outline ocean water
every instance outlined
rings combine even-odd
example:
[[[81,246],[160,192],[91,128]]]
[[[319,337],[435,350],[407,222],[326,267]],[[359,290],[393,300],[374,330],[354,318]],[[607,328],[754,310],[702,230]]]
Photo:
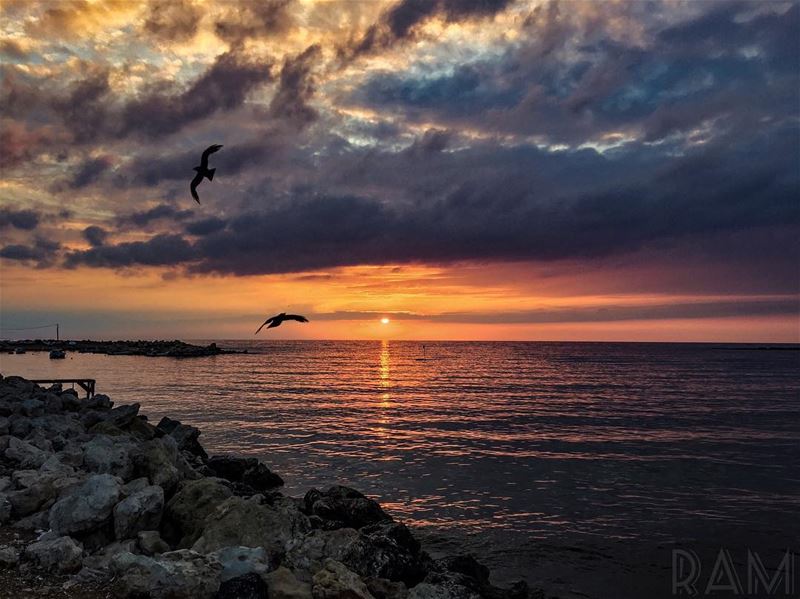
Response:
[[[562,597],[671,597],[672,550],[680,547],[696,552],[708,571],[721,547],[741,566],[749,549],[775,565],[786,548],[797,551],[800,537],[800,351],[771,351],[752,346],[630,343],[270,342],[222,341],[221,346],[247,350],[251,353],[184,360],[70,353],[67,360],[50,361],[46,354],[1,355],[0,372],[31,377],[92,377],[117,403],[139,401],[153,422],[166,415],[202,428],[202,443],[212,453],[232,452],[257,456],[284,477],[288,494],[301,495],[310,488],[345,483],[377,498],[390,513],[410,524],[432,552],[471,551],[492,568],[494,580],[502,583],[522,578]]]

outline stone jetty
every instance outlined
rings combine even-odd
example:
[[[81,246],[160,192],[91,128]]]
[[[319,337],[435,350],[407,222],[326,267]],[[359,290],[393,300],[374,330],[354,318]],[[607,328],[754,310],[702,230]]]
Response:
[[[16,341],[0,340],[0,352],[10,353],[63,351],[65,352],[94,353],[112,355],[132,355],[154,357],[166,357],[185,358],[211,356],[225,354],[248,353],[245,351],[232,350],[219,348],[215,342],[206,346],[192,345],[179,340],[165,341],[145,341],[141,340],[131,341],[109,341],[75,340],[68,341],[56,340],[43,340],[37,339]]]
[[[43,388],[18,376],[0,377],[0,583],[11,596],[62,597],[149,597],[156,599],[532,599],[544,596],[521,582],[504,589],[490,584],[489,570],[467,554],[433,560],[406,525],[393,519],[377,502],[346,486],[310,490],[301,498],[281,494],[282,478],[258,459],[229,455],[209,455],[199,441],[199,429],[166,417],[154,425],[140,411],[140,404],[116,405],[104,394],[81,400],[71,389]]]

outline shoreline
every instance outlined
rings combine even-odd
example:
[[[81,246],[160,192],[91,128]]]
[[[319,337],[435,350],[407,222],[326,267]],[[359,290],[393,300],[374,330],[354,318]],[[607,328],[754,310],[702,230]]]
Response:
[[[489,570],[467,554],[433,559],[405,525],[389,516],[378,503],[351,488],[335,485],[326,490],[311,489],[301,498],[282,494],[283,479],[258,460],[230,455],[209,457],[199,441],[201,430],[166,417],[154,426],[139,411],[139,404],[117,406],[103,393],[86,400],[56,385],[45,389],[25,379],[0,376],[0,569],[21,585],[32,579],[45,581],[47,589],[36,596],[132,596],[204,598],[265,597],[272,599],[476,599],[535,599],[545,595],[521,582],[502,589],[489,583]]]

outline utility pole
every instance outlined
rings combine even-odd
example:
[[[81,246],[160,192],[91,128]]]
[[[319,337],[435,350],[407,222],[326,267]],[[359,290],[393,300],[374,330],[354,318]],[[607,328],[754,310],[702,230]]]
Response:
[[[56,337],[57,341],[60,340],[59,331],[59,325],[57,322],[56,327]]]

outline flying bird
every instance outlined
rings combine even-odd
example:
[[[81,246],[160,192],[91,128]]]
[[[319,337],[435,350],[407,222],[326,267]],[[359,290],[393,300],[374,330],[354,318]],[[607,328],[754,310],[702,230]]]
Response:
[[[261,325],[255,333],[256,335],[266,325],[270,325],[266,328],[274,328],[280,326],[284,321],[293,320],[304,323],[310,322],[306,317],[299,315],[281,313],[268,319]]]
[[[223,145],[215,144],[210,146],[202,153],[201,164],[193,169],[198,173],[191,182],[190,187],[192,196],[197,203],[200,204],[199,197],[197,193],[197,187],[202,181],[204,177],[211,181],[212,181],[216,169],[208,169],[208,161],[209,155],[216,152],[223,147]]]

